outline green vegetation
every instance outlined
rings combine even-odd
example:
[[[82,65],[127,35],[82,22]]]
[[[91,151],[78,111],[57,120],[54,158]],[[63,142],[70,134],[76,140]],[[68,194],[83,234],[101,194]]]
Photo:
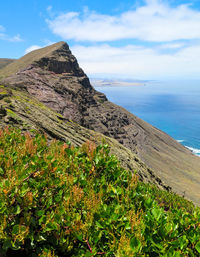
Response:
[[[37,134],[33,137],[28,133],[22,135],[18,129],[5,129],[0,131],[0,256],[46,256],[50,257],[61,256],[116,256],[120,257],[133,256],[200,256],[200,211],[189,202],[173,194],[159,190],[154,186],[140,182],[137,177],[121,167],[118,161],[113,155],[109,156],[109,149],[107,145],[96,146],[88,142],[78,149],[68,144],[56,141],[49,142],[44,135]]]

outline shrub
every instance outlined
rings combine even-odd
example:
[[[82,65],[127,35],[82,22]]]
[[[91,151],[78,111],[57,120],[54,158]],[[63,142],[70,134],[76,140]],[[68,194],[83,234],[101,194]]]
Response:
[[[0,255],[9,257],[13,254],[21,256],[154,256],[198,256],[200,252],[200,214],[199,209],[194,207],[191,203],[173,194],[158,190],[156,187],[139,182],[137,176],[121,168],[119,163],[115,156],[109,154],[109,145],[101,145],[96,147],[93,143],[88,142],[78,149],[66,143],[55,141],[49,142],[44,135],[36,134],[32,137],[29,133],[23,134],[18,130],[6,128],[0,131]]]

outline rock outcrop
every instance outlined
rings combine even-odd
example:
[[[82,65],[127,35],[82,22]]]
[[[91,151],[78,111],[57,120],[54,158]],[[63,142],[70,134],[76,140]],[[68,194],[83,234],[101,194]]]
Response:
[[[28,95],[32,97],[50,109],[61,115],[65,121],[72,121],[87,129],[98,132],[110,138],[117,140],[119,144],[127,148],[146,164],[149,168],[154,170],[157,177],[159,177],[168,185],[180,194],[184,193],[186,197],[200,204],[200,158],[196,157],[187,149],[166,134],[140,119],[121,107],[109,102],[104,94],[96,91],[91,85],[88,78],[80,68],[75,57],[73,56],[66,43],[61,42],[51,46],[31,52],[20,59],[8,65],[0,71],[0,77],[3,77],[2,81],[17,89],[26,91]]]

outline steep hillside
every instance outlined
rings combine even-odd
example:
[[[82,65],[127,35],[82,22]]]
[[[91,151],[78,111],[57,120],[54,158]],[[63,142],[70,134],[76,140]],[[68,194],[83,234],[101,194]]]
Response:
[[[61,115],[52,110],[40,102],[20,87],[13,87],[9,85],[0,85],[0,128],[8,126],[16,127],[22,130],[22,132],[27,131],[39,131],[45,133],[48,137],[49,140],[56,139],[68,142],[75,146],[80,146],[87,141],[91,141],[97,144],[101,144],[103,142],[109,145],[112,154],[115,154],[121,162],[121,165],[125,168],[133,172],[136,171],[142,181],[156,184],[159,188],[169,190],[170,188],[162,182],[160,178],[150,169],[132,152],[116,141],[115,139],[109,138],[97,132],[87,129],[72,121],[67,120]]]
[[[17,89],[23,88],[29,94],[56,112],[60,114],[67,120],[71,120],[88,129],[99,132],[111,138],[113,138],[136,154],[148,167],[153,169],[156,173],[166,184],[171,186],[175,191],[199,204],[200,186],[200,159],[192,154],[191,152],[166,134],[147,123],[120,107],[108,101],[105,95],[96,91],[91,85],[88,78],[79,67],[75,57],[71,53],[67,44],[63,42],[60,42],[51,46],[31,52],[17,61],[8,65],[0,71],[0,76],[4,82],[16,87]]]

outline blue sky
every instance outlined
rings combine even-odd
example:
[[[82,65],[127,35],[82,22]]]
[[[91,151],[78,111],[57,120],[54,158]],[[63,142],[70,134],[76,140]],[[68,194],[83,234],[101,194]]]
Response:
[[[1,2],[0,17],[0,57],[5,58],[18,58],[30,51],[60,41],[66,41],[77,58],[81,66],[90,77],[119,78],[146,79],[200,79],[200,1],[195,0],[191,1],[185,0],[140,0],[136,1],[106,0],[97,1],[87,0],[31,0],[27,1],[23,0],[14,1],[9,0]]]

